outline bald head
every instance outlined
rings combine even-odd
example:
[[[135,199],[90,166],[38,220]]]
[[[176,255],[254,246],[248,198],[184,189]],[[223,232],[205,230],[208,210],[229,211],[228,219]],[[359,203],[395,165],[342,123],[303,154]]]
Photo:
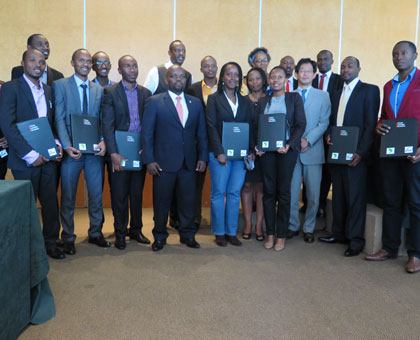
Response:
[[[201,66],[200,70],[203,74],[205,80],[215,79],[217,74],[218,66],[217,68],[217,63],[214,57],[210,56],[205,56],[201,61]]]
[[[176,94],[180,94],[184,91],[186,84],[186,73],[184,69],[179,65],[173,65],[167,70],[166,77],[166,81],[168,85],[168,89]]]

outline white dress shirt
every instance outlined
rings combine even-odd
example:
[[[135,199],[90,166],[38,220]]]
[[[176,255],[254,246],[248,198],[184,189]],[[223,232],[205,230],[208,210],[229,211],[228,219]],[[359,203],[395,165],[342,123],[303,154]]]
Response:
[[[169,90],[168,89],[168,93],[172,100],[174,104],[174,105],[176,109],[177,101],[178,103],[177,97],[181,97],[180,103],[181,103],[183,111],[183,120],[182,124],[184,128],[188,117],[189,113],[185,98],[184,93],[184,92],[178,95],[173,92]]]

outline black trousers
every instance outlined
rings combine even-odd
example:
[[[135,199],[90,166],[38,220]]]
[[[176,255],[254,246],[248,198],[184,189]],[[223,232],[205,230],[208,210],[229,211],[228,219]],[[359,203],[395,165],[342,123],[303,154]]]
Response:
[[[143,225],[142,220],[142,206],[143,190],[146,173],[146,169],[145,167],[140,171],[132,171],[110,172],[111,198],[112,210],[114,218],[114,226],[116,237],[121,238],[128,234],[127,228],[129,220],[129,209],[130,211],[130,228],[129,233],[134,234],[139,233]]]
[[[167,221],[172,199],[175,193],[176,197],[177,211],[180,224],[178,232],[181,237],[186,238],[193,238],[195,234],[196,230],[194,223],[195,191],[196,171],[187,169],[184,167],[176,172],[168,172],[162,171],[159,176],[153,176],[153,195],[154,225],[153,234],[155,240],[162,241],[169,237],[166,228]]]
[[[382,240],[384,249],[392,253],[397,253],[401,242],[401,227],[404,210],[404,200],[406,199],[408,205],[410,226],[407,232],[406,248],[409,256],[415,256],[420,258],[420,163],[413,164],[406,159],[387,159],[385,158],[380,160],[381,170],[383,181],[384,203]]]
[[[28,167],[28,169],[21,171],[11,170],[15,180],[30,180],[34,191],[35,197],[38,197],[41,204],[41,212],[43,228],[43,233],[46,249],[52,249],[56,247],[56,240],[58,239],[60,227],[58,202],[56,188],[56,179],[57,173],[56,162],[51,161],[41,166],[35,167]]]
[[[5,162],[4,160],[0,161],[0,180],[4,180],[7,172],[7,157]]]
[[[277,235],[278,238],[286,238],[288,229],[290,216],[291,182],[298,152],[290,150],[285,154],[280,154],[276,152],[268,152],[263,155],[260,160],[263,183],[263,206],[267,235]],[[276,203],[278,203],[277,212],[276,211]]]
[[[359,251],[363,250],[365,242],[364,236],[366,213],[366,189],[367,167],[365,161],[362,160],[356,167],[350,167],[347,165],[337,165],[331,166],[331,176],[333,188],[332,204],[333,212],[333,219],[332,232],[334,237],[340,240],[349,240],[349,248]]]

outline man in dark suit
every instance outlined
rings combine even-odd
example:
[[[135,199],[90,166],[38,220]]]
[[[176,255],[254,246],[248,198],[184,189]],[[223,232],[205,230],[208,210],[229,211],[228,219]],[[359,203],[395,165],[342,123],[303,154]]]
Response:
[[[186,93],[200,99],[203,106],[203,111],[205,112],[207,101],[208,96],[213,93],[217,92],[217,69],[218,71],[217,63],[214,57],[210,56],[205,56],[201,61],[201,66],[200,70],[203,74],[204,78],[202,80],[195,83],[187,89]],[[195,204],[195,217],[194,221],[197,231],[201,223],[202,217],[202,193],[205,180],[206,176],[206,171],[202,172],[197,172],[196,177],[196,190],[195,195],[196,199]]]
[[[168,91],[148,99],[145,110],[142,131],[143,161],[147,166],[148,171],[153,177],[153,190],[154,224],[153,234],[155,240],[152,246],[153,252],[163,249],[168,235],[166,227],[170,205],[173,195],[176,189],[177,210],[180,222],[179,230],[180,242],[192,248],[201,247],[195,239],[194,212],[196,171],[201,172],[205,171],[208,158],[206,127],[204,114],[201,103],[198,99],[188,95],[183,95],[186,82],[186,74],[180,65],[174,65],[168,69],[166,76]]]
[[[49,42],[46,37],[41,34],[33,34],[28,38],[27,43],[27,49],[35,49],[40,51],[44,56],[46,61],[48,59],[50,52]],[[62,73],[52,68],[53,67],[46,66],[44,71],[41,77],[41,81],[51,86],[53,81],[60,79],[64,77]],[[11,76],[12,80],[20,78],[23,74],[23,66],[17,66],[12,69]]]
[[[140,133],[142,126],[144,107],[146,99],[152,95],[149,90],[137,84],[138,70],[137,61],[131,56],[125,55],[118,60],[118,71],[122,76],[122,81],[104,89],[104,98],[102,106],[103,122],[103,133],[108,153],[111,157],[112,167],[110,174],[111,178],[111,193],[112,209],[114,217],[114,225],[116,238],[115,247],[121,250],[126,248],[125,237],[128,233],[130,238],[144,244],[150,244],[150,241],[142,234],[142,198],[146,172],[145,166],[139,171],[123,171],[122,162],[126,160],[119,152],[115,137],[115,131],[127,131]],[[127,232],[128,218],[128,198],[130,202],[130,230]]]
[[[365,241],[364,236],[366,213],[366,194],[367,162],[373,145],[375,128],[379,109],[380,94],[377,86],[361,82],[358,77],[360,70],[359,60],[354,57],[346,57],[341,64],[341,75],[345,83],[343,90],[336,92],[333,96],[331,114],[331,126],[353,126],[359,128],[359,132],[357,149],[348,165],[336,165],[331,167],[331,175],[333,187],[333,196],[332,201],[333,213],[332,237],[319,237],[320,241],[328,243],[348,243],[348,247],[344,254],[345,257],[356,256],[363,250]],[[326,143],[331,143],[328,135]]]
[[[4,180],[6,176],[7,170],[8,149],[8,143],[0,129],[0,180]],[[0,80],[0,89],[1,91],[1,87],[4,83],[5,82]]]
[[[50,161],[31,147],[22,136],[17,127],[17,123],[46,116],[53,131],[54,114],[52,100],[52,91],[50,87],[39,80],[45,69],[45,56],[36,49],[29,49],[23,54],[22,63],[24,75],[18,79],[7,83],[3,85],[0,103],[1,128],[9,143],[9,153],[8,166],[16,180],[31,180],[35,196],[39,198],[42,208],[43,234],[47,253],[51,258],[62,259],[66,257],[56,246],[60,228],[58,204],[56,189],[56,162]],[[62,151],[58,141],[56,140],[60,152],[55,161],[61,161]]]
[[[284,56],[280,61],[280,66],[284,67],[287,73],[286,72],[287,81],[286,79],[285,90],[287,92],[291,92],[297,89],[298,85],[298,83],[297,79],[293,77],[294,72],[295,68],[295,62],[293,57],[289,56]]]

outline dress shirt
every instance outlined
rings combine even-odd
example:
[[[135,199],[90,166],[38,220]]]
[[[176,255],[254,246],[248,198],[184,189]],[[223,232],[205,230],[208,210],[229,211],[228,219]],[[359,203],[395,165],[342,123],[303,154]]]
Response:
[[[88,115],[89,113],[89,93],[90,87],[88,78],[84,83],[75,73],[74,77],[77,87],[79,95],[81,107],[81,111],[83,112],[83,88],[80,86],[83,84],[87,85],[87,99]]]
[[[110,87],[112,85],[116,83],[114,82],[109,79],[108,80],[108,85],[107,83],[106,87]],[[96,77],[93,79],[93,83],[94,82],[102,87],[102,86],[99,81],[98,81]]]
[[[311,90],[312,86],[308,86],[310,87],[306,88],[305,98],[303,98],[303,92],[302,94],[303,89],[299,87],[298,88],[296,91],[301,95],[304,103],[305,103],[309,92]]]
[[[181,103],[183,111],[183,122],[182,124],[185,128],[186,120],[187,122],[189,112],[188,109],[185,98],[184,93],[184,92],[178,95],[173,92],[169,90],[168,89],[168,93],[174,104],[174,105],[176,109],[177,101],[177,97],[181,97],[180,103]]]
[[[134,88],[133,89],[129,89],[126,85],[126,84],[123,79],[122,82],[125,92],[127,99],[129,111],[130,121],[130,123],[128,131],[131,132],[140,132],[141,130],[141,125],[139,115],[138,101],[137,90],[137,83],[136,83]]]
[[[397,117],[399,109],[400,106],[406,91],[414,76],[416,72],[417,68],[415,66],[413,69],[404,81],[400,82],[398,73],[392,80],[392,84],[393,86],[389,98],[391,107],[395,117]]]
[[[291,77],[287,79],[287,81],[285,85],[285,91],[286,93],[287,85],[288,83],[289,85],[289,92],[293,92],[294,88],[294,78],[292,75]]]
[[[322,73],[318,73],[318,87],[320,90],[327,91],[328,89],[329,81],[331,77],[332,73],[332,70],[329,71],[324,74],[326,75],[324,79],[323,85],[323,89],[319,88],[319,84],[321,83],[321,76],[323,75]]]
[[[233,112],[233,116],[236,117],[237,112],[239,104],[238,97],[236,93],[235,94],[236,99],[236,103],[233,103],[227,95],[225,91],[224,90],[224,94]]]
[[[44,72],[40,79],[42,83],[43,83],[47,84],[48,77],[47,72],[47,67],[48,69],[47,64],[44,71]]]
[[[201,85],[202,85],[202,90],[203,100],[206,106],[207,104],[207,100],[209,95],[214,93],[217,92],[217,80],[216,83],[213,87],[209,87],[205,82],[203,78]]]
[[[360,81],[358,77],[355,78],[355,79],[348,84],[345,83],[343,87],[342,93],[340,99],[338,110],[337,119],[337,126],[342,126],[342,125],[344,121],[344,116],[346,108],[348,101],[351,96],[352,92],[359,81]],[[342,103],[341,104],[341,100],[344,94],[345,90],[346,87],[347,89],[347,98],[345,103]],[[341,115],[339,115],[340,111],[344,113],[343,114],[342,117],[338,117]],[[342,105],[344,104],[344,108],[341,109],[340,106]]]

